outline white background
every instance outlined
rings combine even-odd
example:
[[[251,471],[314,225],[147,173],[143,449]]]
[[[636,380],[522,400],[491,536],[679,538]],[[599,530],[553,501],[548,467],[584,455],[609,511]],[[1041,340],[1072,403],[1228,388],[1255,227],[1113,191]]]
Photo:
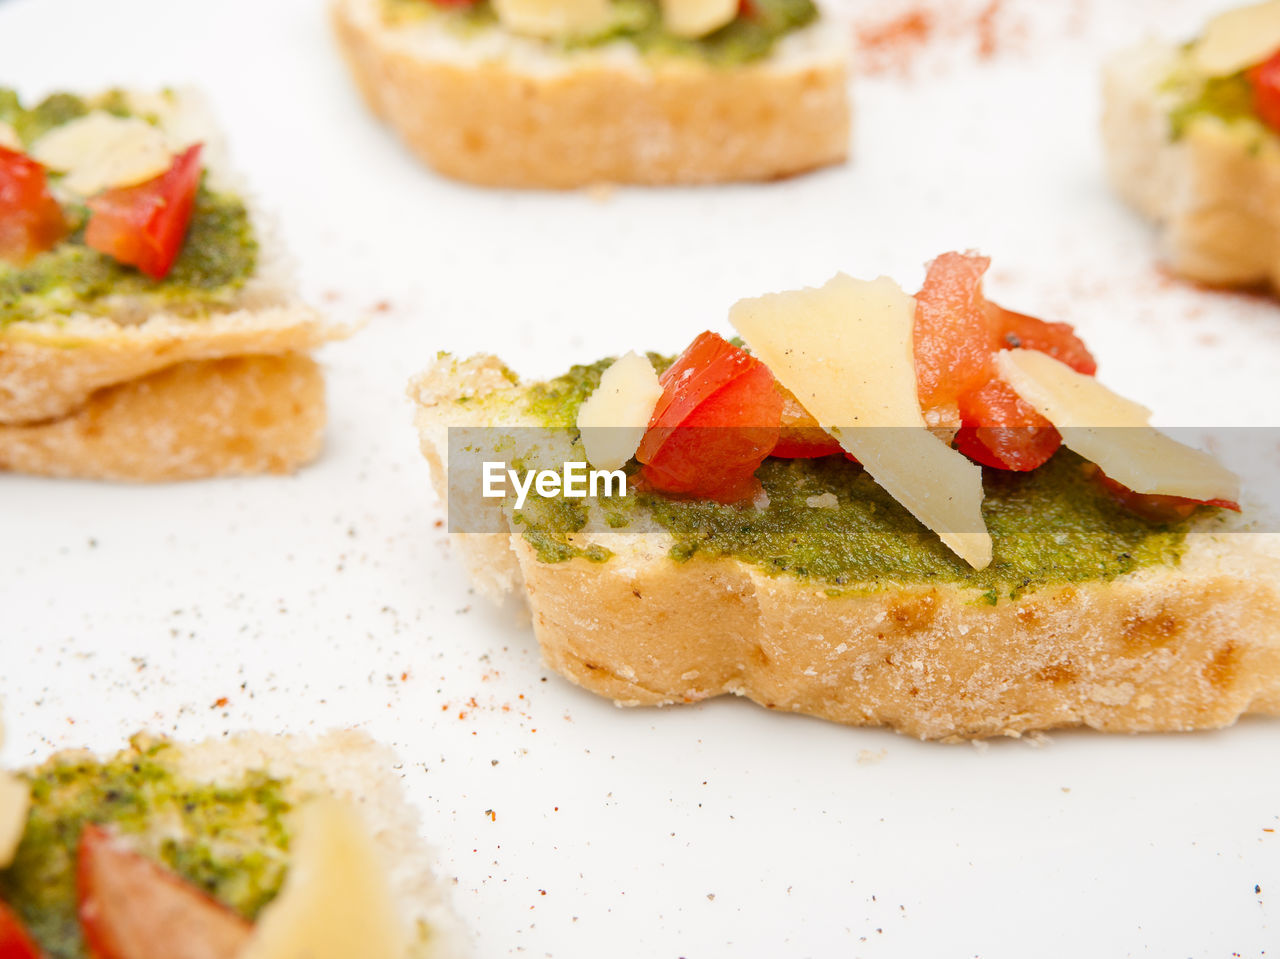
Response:
[[[554,195],[479,191],[423,171],[361,108],[337,58],[320,4],[306,0],[179,2],[172,0],[3,0],[0,4],[0,80],[33,95],[57,88],[194,83],[206,90],[227,128],[236,162],[283,226],[306,295],[341,319],[373,318],[355,339],[325,349],[332,422],[324,460],[295,477],[144,487],[0,477],[0,691],[9,733],[3,759],[18,765],[72,744],[111,749],[141,726],[192,739],[247,728],[304,731],[354,724],[395,745],[478,956],[632,957],[799,956],[1260,956],[1280,949],[1280,721],[1253,720],[1221,733],[1128,737],[1075,732],[979,747],[924,744],[883,731],[849,729],[727,700],[664,710],[621,711],[544,671],[527,624],[473,597],[446,540],[403,396],[404,382],[439,350],[497,350],[530,375],[635,347],[678,351],[702,328],[726,329],[726,309],[738,297],[823,281],[837,269],[918,284],[922,262],[944,249],[978,247],[996,260],[987,290],[1005,305],[1076,324],[1102,361],[1102,378],[1179,425],[1277,423],[1280,307],[1261,298],[1196,291],[1163,277],[1152,264],[1152,233],[1112,199],[1103,184],[1096,126],[1099,58],[1151,31],[1182,38],[1216,5],[1211,2],[1005,2],[994,57],[977,56],[976,3],[947,3],[934,37],[904,68],[857,79],[855,159],[842,168],[768,186]],[[850,12],[876,21],[896,8],[866,0]]]

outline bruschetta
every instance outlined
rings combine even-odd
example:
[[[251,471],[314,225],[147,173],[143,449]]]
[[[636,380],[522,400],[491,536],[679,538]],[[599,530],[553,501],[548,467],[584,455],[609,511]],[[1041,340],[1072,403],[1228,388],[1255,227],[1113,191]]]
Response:
[[[485,186],[568,188],[606,183],[687,184],[777,178],[844,161],[848,151],[847,38],[808,0],[335,0],[331,11],[338,41],[365,101],[429,165],[447,176]]]
[[[524,594],[546,663],[573,681],[626,705],[690,702],[732,692],[768,706],[852,724],[886,725],[922,738],[971,738],[1080,725],[1116,732],[1222,727],[1246,712],[1280,714],[1280,543],[1240,514],[1238,479],[1209,456],[1149,427],[1149,411],[1098,383],[1094,358],[1071,327],[1004,310],[983,296],[984,256],[949,253],[934,260],[915,298],[887,278],[863,282],[840,273],[824,286],[740,301],[729,314],[740,341],[705,331],[680,356],[632,354],[527,383],[493,356],[443,357],[411,384],[423,452],[481,590]]]
[[[309,350],[344,332],[299,300],[291,285],[286,257],[228,166],[224,148],[198,95],[113,91],[89,97],[59,93],[27,106],[10,90],[0,90],[0,469],[48,475],[131,480],[163,480],[295,470],[319,454],[325,417],[323,380]]]
[[[1209,286],[1272,287],[1280,286],[1280,2],[1271,1],[1231,10],[1212,20],[1200,36],[1183,45],[1153,40],[1115,56],[1105,68],[1103,130],[1109,176],[1118,194],[1159,227],[1160,256],[1171,272]]]
[[[246,734],[189,746],[141,734],[124,751],[104,759],[85,752],[62,752],[33,770],[0,773],[0,954],[9,959],[272,959],[454,959],[467,951],[464,938],[419,835],[417,815],[406,802],[396,775],[397,757],[360,733],[338,732],[314,739]]]

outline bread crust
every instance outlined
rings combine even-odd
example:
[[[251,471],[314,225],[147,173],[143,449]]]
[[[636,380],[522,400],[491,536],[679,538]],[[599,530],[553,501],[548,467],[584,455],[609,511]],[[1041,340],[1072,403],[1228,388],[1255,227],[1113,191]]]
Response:
[[[170,365],[154,373],[100,390],[69,415],[48,421],[0,426],[0,469],[45,476],[134,481],[171,481],[217,476],[292,472],[317,457],[321,449],[325,414],[324,380],[316,361],[297,352],[278,355],[242,355]]]
[[[249,354],[282,354],[306,351],[338,335],[338,331],[305,306],[296,304],[257,310],[243,309],[227,314],[188,319],[159,314],[138,325],[123,325],[105,317],[80,317],[70,322],[45,321],[16,323],[0,332],[0,424],[21,424],[62,418],[78,409],[102,388],[137,379],[181,362],[221,358]]]
[[[844,56],[825,51],[729,69],[682,61],[648,63],[637,56],[576,55],[553,67],[507,55],[450,58],[411,35],[416,26],[394,28],[382,23],[378,0],[335,0],[331,13],[338,41],[363,96],[375,114],[388,123],[424,162],[447,176],[485,186],[540,188],[571,188],[603,183],[686,184],[779,178],[842,161],[847,157],[850,121]],[[449,38],[453,44],[466,46],[468,38]]]
[[[1104,69],[1102,131],[1110,180],[1120,196],[1159,227],[1161,258],[1173,272],[1206,286],[1280,286],[1280,141],[1271,133],[1207,116],[1195,117],[1177,142],[1171,140],[1169,115],[1177,100],[1161,88],[1179,63],[1177,49],[1152,43],[1116,56]]]
[[[676,563],[667,556],[671,541],[664,533],[592,535],[616,554],[604,565],[582,559],[544,564],[518,533],[501,537],[515,562],[545,662],[573,682],[625,705],[662,705],[737,693],[765,706],[855,725],[884,725],[924,739],[967,739],[1073,726],[1116,732],[1191,730],[1226,726],[1245,713],[1280,715],[1280,537],[1268,533],[1193,533],[1181,566],[1149,567],[1110,582],[1087,582],[1044,588],[989,606],[977,590],[951,585],[872,587],[829,596],[825,584],[767,572],[731,557]],[[460,364],[440,363],[410,389],[419,402],[418,426],[437,489],[446,495],[440,436],[470,408],[449,401],[460,394],[482,399],[511,385],[497,383],[488,357]],[[477,562],[492,564],[493,537],[487,537]]]

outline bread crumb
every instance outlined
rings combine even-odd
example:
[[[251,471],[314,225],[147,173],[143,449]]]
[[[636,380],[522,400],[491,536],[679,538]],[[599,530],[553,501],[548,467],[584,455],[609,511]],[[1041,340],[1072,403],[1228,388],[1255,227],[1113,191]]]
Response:
[[[1128,704],[1133,700],[1135,692],[1134,686],[1130,683],[1112,684],[1101,684],[1095,683],[1089,688],[1088,697],[1094,701],[1105,705],[1120,706]]]
[[[878,763],[884,760],[887,756],[887,749],[883,748],[875,751],[864,749],[859,751],[857,758],[857,763],[861,765],[869,765]]]

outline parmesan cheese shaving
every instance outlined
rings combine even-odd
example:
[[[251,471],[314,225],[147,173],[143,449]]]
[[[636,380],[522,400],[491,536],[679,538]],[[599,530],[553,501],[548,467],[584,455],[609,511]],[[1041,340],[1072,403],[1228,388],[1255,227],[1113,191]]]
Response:
[[[0,869],[4,869],[11,864],[25,829],[30,800],[29,786],[25,781],[5,771],[0,771]],[[4,728],[0,723],[0,745],[4,740]]]
[[[0,772],[0,870],[11,864],[24,832],[30,803],[30,793],[28,784],[23,780],[7,772]]]
[[[31,156],[49,169],[66,174],[60,185],[83,198],[92,196],[106,189],[137,185],[164,173],[171,165],[172,155],[163,132],[137,117],[121,118],[102,111],[94,111],[51,130],[32,145]]]
[[[1149,425],[1150,411],[1108,389],[1091,376],[1084,375],[1046,354],[1032,350],[1020,349],[997,352],[996,361],[1000,377],[1058,429],[1065,445],[1098,466],[1109,477],[1138,493],[1177,496],[1198,500],[1222,499],[1236,501],[1239,497],[1239,479],[1205,453],[1178,442]]]
[[[289,870],[279,896],[264,910],[240,959],[402,959],[407,950],[407,936],[395,906],[385,869],[373,845],[373,841],[355,809],[338,799],[324,798],[309,802],[296,812]]]
[[[0,772],[0,870],[13,863],[13,856],[18,850],[18,845],[27,829],[27,811],[31,806],[31,789],[26,782],[8,772]]]
[[[914,364],[913,333],[916,302],[887,277],[863,282],[839,273],[823,287],[776,294],[739,301],[730,311],[730,319],[752,351],[812,416],[867,470],[871,477],[963,559],[977,569],[985,568],[992,558],[992,542],[981,513],[983,494],[981,469],[929,432],[919,405]]]
[[[580,407],[577,419],[588,461],[596,468],[611,470],[620,468],[635,454],[643,437],[654,409],[663,391],[657,375],[648,359],[632,351],[619,358],[603,373],[598,387]]]
[[[738,14],[739,0],[661,0],[663,25],[667,31],[677,36],[695,38],[703,36],[733,21]]]
[[[21,152],[23,149],[23,145],[14,128],[8,124],[0,121],[0,146],[12,150]]]
[[[1269,2],[1229,10],[1210,21],[1201,37],[1191,48],[1191,63],[1197,71],[1210,76],[1224,76],[1234,74],[1264,61],[1280,48],[1280,0],[1269,0]]]
[[[603,30],[609,23],[611,16],[610,0],[494,0],[493,6],[496,14],[503,26],[516,33],[548,38],[580,36]]]

